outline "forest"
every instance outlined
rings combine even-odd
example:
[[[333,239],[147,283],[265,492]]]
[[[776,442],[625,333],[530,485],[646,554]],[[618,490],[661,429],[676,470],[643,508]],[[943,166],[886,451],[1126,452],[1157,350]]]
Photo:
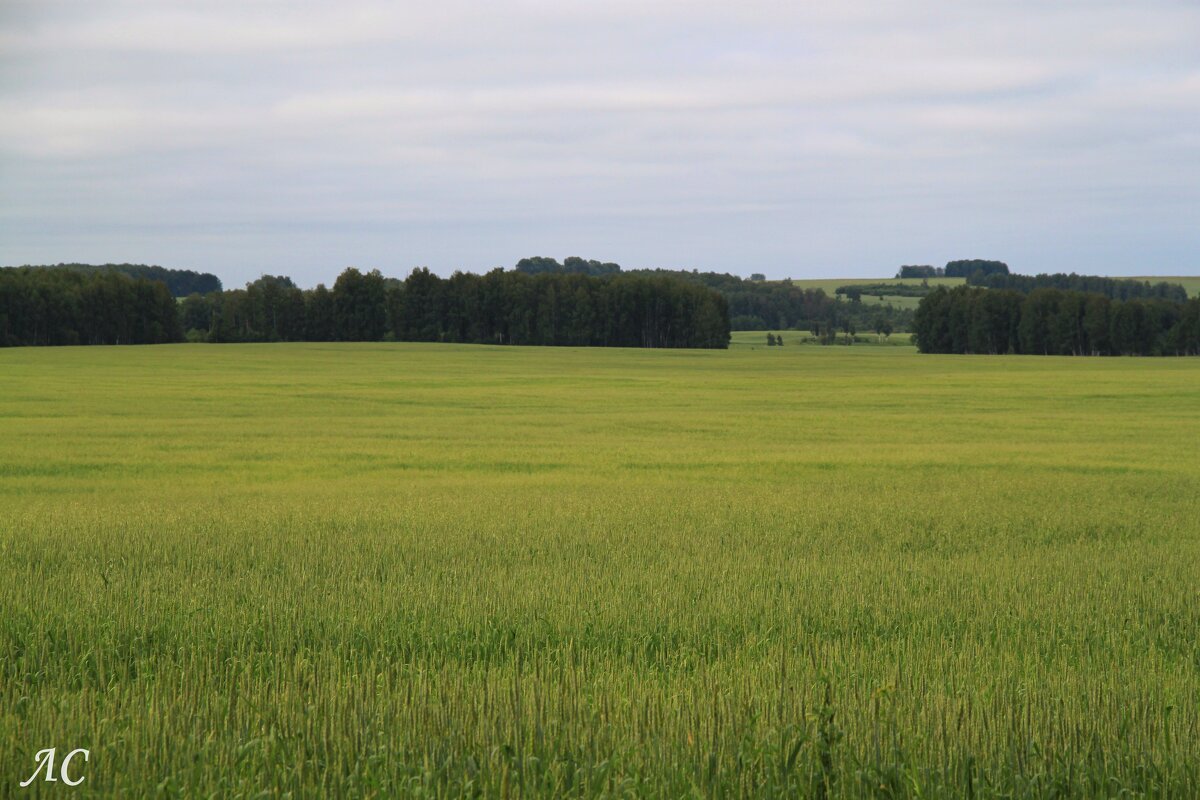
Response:
[[[850,302],[830,296],[820,289],[798,287],[788,280],[770,281],[743,278],[734,274],[672,269],[623,269],[619,264],[569,257],[560,262],[550,257],[539,256],[521,259],[515,267],[516,271],[531,274],[555,274],[620,275],[676,279],[708,288],[721,294],[727,301],[732,330],[867,330],[885,326],[895,330],[906,330],[911,326],[912,311],[885,305],[866,305],[858,302],[862,293],[849,297]]]
[[[905,330],[911,325],[912,310],[843,301],[820,290],[799,288],[789,281],[755,282],[731,274],[682,270],[623,270],[618,264],[580,258],[522,258],[512,270],[497,269],[482,275],[457,273],[447,280],[420,269],[404,280],[351,270],[341,292],[358,291],[356,274],[365,275],[364,311],[351,311],[344,296],[335,309],[338,286],[300,290],[289,277],[265,275],[241,289],[177,292],[180,286],[221,284],[214,276],[140,265],[25,267],[0,270],[6,277],[0,296],[0,345],[29,344],[113,343],[115,339],[96,334],[72,287],[96,281],[96,276],[119,274],[123,279],[164,281],[170,293],[180,297],[180,332],[167,325],[158,341],[288,341],[373,340],[482,342],[516,344],[570,344],[669,347],[723,347],[729,330],[803,329],[812,331]],[[75,272],[83,277],[64,279],[40,273]],[[34,324],[38,309],[53,310],[44,321]]]
[[[623,274],[675,277],[707,287],[720,293],[727,300],[733,330],[803,330],[814,331],[852,330],[864,331],[887,327],[893,330],[907,330],[911,325],[913,311],[884,304],[868,305],[860,302],[863,293],[853,293],[846,302],[839,296],[832,297],[819,288],[801,288],[788,280],[772,281],[758,281],[724,273],[656,269],[652,270],[630,270]]]
[[[902,279],[922,279],[946,277],[951,278],[965,278],[969,279],[973,276],[985,277],[995,275],[1009,275],[1009,268],[1007,264],[1001,261],[980,259],[964,259],[950,261],[943,267],[936,267],[929,265],[902,265],[895,277]]]
[[[33,266],[26,264],[25,269],[52,270],[66,270],[91,274],[101,272],[117,272],[131,277],[164,282],[172,296],[183,297],[193,293],[206,293],[223,289],[220,279],[211,273],[203,273],[192,270],[167,268],[155,265],[133,264],[128,263],[95,265],[78,263],[59,263],[61,264]]]
[[[321,285],[310,291],[298,290],[288,278],[264,276],[243,289],[204,296],[193,295],[183,300],[183,325],[190,338],[201,337],[208,341],[349,341],[390,340],[530,345],[724,348],[729,340],[729,319],[726,302],[719,294],[679,280],[617,274],[595,277],[585,274],[537,273],[495,269],[483,275],[458,272],[444,279],[424,268],[416,269],[404,281],[386,278],[377,271],[364,273],[350,267],[340,275],[331,290]]]
[[[853,333],[912,330],[922,352],[1171,355],[1198,352],[1197,305],[1179,285],[1069,274],[1027,276],[1011,274],[1003,262],[957,261],[936,270],[939,276],[967,274],[967,287],[852,285],[838,288],[835,296],[784,281],[755,281],[728,274],[680,270],[623,270],[618,264],[577,258],[532,257],[482,275],[460,271],[445,279],[421,267],[402,280],[349,267],[330,288],[301,289],[286,276],[265,275],[237,290],[192,291],[179,300],[171,287],[221,285],[214,275],[139,265],[68,266],[0,268],[0,346],[198,342],[342,341],[426,341],[528,345],[727,348],[731,330],[807,330],[824,343],[852,340]],[[860,302],[862,295],[885,290],[925,295],[916,311]]]
[[[965,354],[1114,355],[1200,355],[1200,297],[1182,302],[1156,298],[1113,299],[1101,293],[1038,287],[1027,294],[1012,290],[961,286],[952,289],[938,288],[922,299],[915,314],[914,337],[920,352]]]
[[[1026,293],[1039,289],[1054,289],[1101,294],[1111,299],[1124,300],[1139,298],[1150,298],[1181,302],[1187,301],[1187,291],[1181,285],[1162,282],[1152,284],[1147,281],[1086,275],[1071,273],[1039,274],[1034,276],[1008,273],[988,273],[976,272],[966,276],[966,284],[994,289],[1006,289]]]
[[[181,341],[182,333],[176,300],[163,281],[132,277],[120,271],[103,269],[83,270],[20,267],[0,269],[0,346],[123,344],[153,344]]]
[[[11,268],[0,270],[0,346],[149,343],[181,341],[234,342],[285,341],[432,341],[503,344],[695,348],[727,348],[730,328],[727,304],[721,295],[702,286],[667,276],[616,274],[593,277],[583,273],[529,273],[498,269],[482,275],[458,272],[446,280],[425,269],[415,270],[403,281],[349,267],[331,288],[299,289],[289,277],[264,275],[240,290],[193,293],[177,303],[163,282],[131,277],[115,270]]]

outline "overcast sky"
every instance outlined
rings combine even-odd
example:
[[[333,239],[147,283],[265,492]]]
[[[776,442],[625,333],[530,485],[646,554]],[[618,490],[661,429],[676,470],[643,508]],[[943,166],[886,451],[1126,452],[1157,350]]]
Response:
[[[480,271],[531,255],[609,259],[628,267],[659,266],[798,277],[891,275],[901,263],[942,263],[953,258],[1000,258],[1021,272],[1082,270],[1114,274],[1200,274],[1200,4],[1193,0],[839,0],[835,2],[744,0],[483,0],[297,2],[0,0],[0,264],[132,261],[215,272],[231,287],[268,272],[291,274],[302,286],[331,281],[348,264],[403,277],[413,266]]]

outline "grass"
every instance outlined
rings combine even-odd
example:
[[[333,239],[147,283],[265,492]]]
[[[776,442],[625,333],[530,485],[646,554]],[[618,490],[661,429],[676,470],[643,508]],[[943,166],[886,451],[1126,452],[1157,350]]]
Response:
[[[736,347],[724,352],[309,344],[0,350],[0,795],[15,795],[42,747],[92,749],[79,796],[425,796],[1190,797],[1200,795],[1200,416],[1200,360],[918,356],[910,347]]]

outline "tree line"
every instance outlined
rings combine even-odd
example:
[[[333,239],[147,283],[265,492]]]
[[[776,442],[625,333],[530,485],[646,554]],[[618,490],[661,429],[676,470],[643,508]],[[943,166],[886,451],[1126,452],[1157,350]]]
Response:
[[[222,283],[216,275],[184,269],[170,269],[154,265],[130,264],[126,263],[95,265],[75,263],[61,263],[54,265],[35,266],[27,265],[26,269],[52,269],[67,270],[86,273],[109,272],[121,273],[130,277],[163,282],[174,297],[184,297],[192,293],[205,293],[222,290]]]
[[[571,257],[561,263],[549,257],[523,258],[510,272],[498,269],[481,276],[462,272],[447,280],[422,270],[405,281],[356,271],[346,273],[334,286],[302,291],[286,276],[265,275],[241,289],[190,292],[179,304],[180,329],[189,340],[221,342],[371,340],[381,339],[511,343],[719,347],[730,326],[746,330],[797,329],[828,332],[831,342],[836,331],[909,328],[913,311],[831,297],[818,289],[802,289],[788,281],[753,281],[729,274],[681,270],[622,270],[618,264]],[[52,312],[18,310],[7,301],[0,308],[9,320],[5,344],[148,341],[151,334],[95,334],[77,316],[70,301],[35,326],[30,320]],[[46,294],[97,281],[97,275],[135,275],[132,286],[145,277],[165,283],[164,272],[177,288],[201,273],[135,265],[65,265],[60,268],[4,268],[9,276],[20,270]],[[173,326],[161,324],[152,341],[177,341],[181,337]],[[48,273],[68,273],[85,276],[60,279]],[[605,280],[612,284],[580,283],[580,279]],[[39,309],[55,303],[45,296]],[[47,326],[62,332],[50,336]]]
[[[363,272],[350,267],[338,277],[332,288],[299,289],[286,276],[263,276],[240,290],[189,296],[181,304],[182,324],[190,340],[217,342],[299,341],[431,341],[492,344],[702,348],[727,348],[730,328],[727,304],[719,294],[688,283],[668,278],[613,274],[596,278],[580,273],[531,273],[495,269],[483,275],[458,272],[444,279],[426,269],[415,269],[404,281],[385,277],[377,271]]]
[[[723,273],[657,269],[653,270],[631,270],[623,274],[668,276],[702,285],[720,293],[727,301],[733,329],[763,331],[782,329],[799,330],[842,330],[852,327],[864,331],[885,323],[895,330],[905,330],[911,325],[912,311],[887,304],[869,305],[861,303],[861,295],[849,297],[850,302],[844,302],[841,296],[832,297],[820,289],[802,288],[787,280],[764,282]]]
[[[151,343],[183,341],[228,342],[304,341],[432,341],[497,344],[701,348],[727,348],[730,329],[727,302],[718,292],[674,277],[612,273],[594,277],[582,272],[529,272],[497,269],[483,275],[458,272],[445,280],[426,269],[415,269],[404,281],[385,277],[378,271],[344,270],[331,288],[299,289],[289,277],[264,275],[242,289],[191,294],[177,303],[163,282],[132,277],[116,270],[0,268],[0,346]]]
[[[914,320],[914,337],[921,353],[1078,355],[1200,355],[1200,297],[1183,302],[1154,298],[1113,299],[1103,294],[1039,287],[1026,294],[1013,290],[960,286],[953,289],[939,288],[920,301]]]
[[[973,276],[985,277],[995,275],[1005,275],[1009,273],[1009,267],[1005,262],[993,260],[977,259],[950,260],[944,267],[935,267],[931,265],[902,265],[895,277],[902,279],[924,279],[942,277],[969,279]]]
[[[1175,302],[1185,302],[1189,296],[1183,286],[1164,282],[1153,283],[1125,278],[1112,278],[1071,273],[1039,274],[1035,276],[1015,274],[986,274],[976,273],[967,277],[967,284],[994,289],[1005,289],[1028,293],[1040,288],[1044,288],[1101,294],[1111,299],[1124,300],[1139,298],[1150,298],[1167,300]]]
[[[616,274],[622,272],[620,265],[610,262],[602,262],[595,260],[586,260],[576,256],[567,257],[561,264],[554,258],[540,256],[521,259],[514,267],[515,271],[531,274],[556,273],[561,274],[581,274],[595,277]]]
[[[705,287],[722,295],[726,300],[732,328],[736,330],[813,329],[843,330],[850,326],[864,331],[885,324],[893,329],[906,330],[911,324],[912,311],[886,305],[866,306],[856,302],[843,302],[819,289],[803,289],[786,280],[768,282],[757,272],[748,279],[733,274],[672,269],[624,269],[617,263],[600,261],[571,256],[560,262],[550,257],[541,256],[521,259],[513,269],[533,275],[550,274],[620,275],[675,279]]]
[[[835,295],[847,297],[852,300],[873,295],[881,297],[886,296],[923,297],[932,289],[926,284],[919,285],[888,283],[875,283],[871,284],[852,284],[836,287]]]
[[[24,267],[0,269],[0,346],[122,344],[151,344],[181,341],[182,332],[177,303],[165,284],[160,281],[133,277],[116,270],[44,269]]]

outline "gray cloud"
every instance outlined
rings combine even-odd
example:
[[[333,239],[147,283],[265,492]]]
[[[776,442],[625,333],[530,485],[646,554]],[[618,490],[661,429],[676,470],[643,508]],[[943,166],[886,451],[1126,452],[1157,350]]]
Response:
[[[586,255],[638,266],[684,266],[775,275],[888,275],[900,263],[978,256],[1004,258],[1023,270],[1084,269],[1112,273],[1196,273],[1200,179],[1200,11],[1191,2],[958,2],[854,0],[838,3],[607,0],[603,3],[529,0],[427,4],[362,2],[90,2],[9,3],[0,14],[0,262],[135,260],[213,270],[235,285],[265,271],[287,271],[303,283],[330,280],[344,265],[377,266],[398,275],[413,267],[484,269],[531,254]]]

